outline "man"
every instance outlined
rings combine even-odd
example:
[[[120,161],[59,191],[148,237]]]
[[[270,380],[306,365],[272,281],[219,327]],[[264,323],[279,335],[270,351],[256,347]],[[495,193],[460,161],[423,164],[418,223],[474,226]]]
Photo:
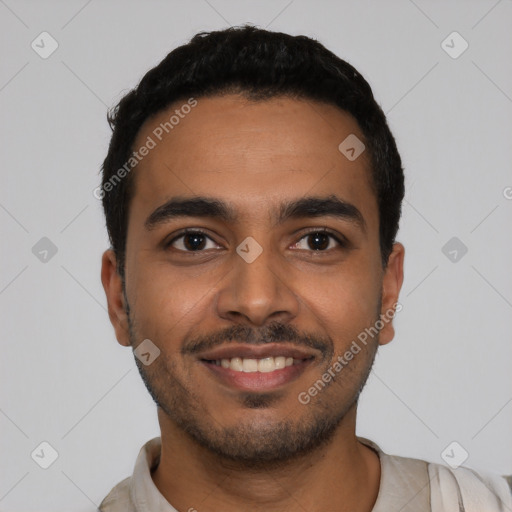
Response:
[[[511,510],[512,500],[505,478],[386,454],[373,442],[355,435],[357,401],[372,367],[378,346],[391,342],[403,274],[404,247],[395,241],[404,191],[401,161],[384,115],[367,83],[355,69],[312,39],[244,27],[194,36],[190,43],[174,50],[123,98],[109,119],[114,133],[104,165],[102,186],[97,191],[103,202],[112,248],[103,255],[102,276],[110,317],[120,344],[134,348],[136,366],[157,406],[161,436],[143,445],[133,475],[116,486],[100,505],[101,511],[332,511],[349,512]]]

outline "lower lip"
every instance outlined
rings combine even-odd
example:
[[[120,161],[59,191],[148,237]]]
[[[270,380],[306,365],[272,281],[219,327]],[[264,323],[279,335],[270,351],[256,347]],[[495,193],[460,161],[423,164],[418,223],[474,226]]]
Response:
[[[312,359],[307,359],[299,363],[271,372],[240,372],[218,366],[214,363],[210,363],[205,361],[200,361],[214,376],[229,386],[244,391],[251,391],[258,392],[274,390],[295,380],[303,373],[312,361]]]

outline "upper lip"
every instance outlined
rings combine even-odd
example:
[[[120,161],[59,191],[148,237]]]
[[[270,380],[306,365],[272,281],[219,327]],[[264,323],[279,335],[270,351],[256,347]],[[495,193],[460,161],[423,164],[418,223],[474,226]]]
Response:
[[[282,343],[270,343],[262,345],[231,344],[204,351],[198,354],[198,359],[214,361],[213,360],[229,359],[237,357],[244,358],[261,359],[267,357],[291,357],[295,359],[308,359],[316,356],[311,349],[301,348],[294,345]]]

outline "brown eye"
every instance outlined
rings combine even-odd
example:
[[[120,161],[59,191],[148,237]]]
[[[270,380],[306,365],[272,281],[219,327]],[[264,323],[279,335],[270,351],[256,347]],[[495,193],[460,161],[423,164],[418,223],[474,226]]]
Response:
[[[324,233],[315,233],[307,235],[308,243],[309,247],[314,250],[324,250],[328,248],[330,240],[329,241],[330,236],[329,236]]]
[[[204,235],[196,233],[197,234],[188,233],[183,236],[183,244],[186,249],[191,251],[203,249],[206,244],[206,238]]]
[[[188,231],[182,233],[174,238],[168,243],[166,244],[166,248],[172,247],[180,251],[187,252],[200,252],[206,249],[218,247],[209,236],[200,231]],[[207,247],[209,241],[215,246],[213,247]]]
[[[296,243],[294,247],[317,252],[326,252],[337,247],[344,247],[345,243],[332,233],[325,230],[319,230],[315,231],[312,231],[304,236]]]

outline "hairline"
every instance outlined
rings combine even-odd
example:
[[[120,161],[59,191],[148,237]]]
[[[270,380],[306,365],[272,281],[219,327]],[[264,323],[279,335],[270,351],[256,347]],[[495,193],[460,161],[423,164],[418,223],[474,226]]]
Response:
[[[281,98],[287,98],[307,103],[315,103],[333,107],[344,114],[349,116],[356,124],[363,138],[363,142],[368,146],[368,139],[358,119],[348,110],[343,108],[335,102],[328,99],[316,98],[311,95],[301,91],[285,91],[271,92],[264,87],[251,89],[238,84],[229,84],[204,91],[198,94],[189,94],[183,93],[178,95],[164,106],[149,114],[140,124],[127,151],[126,159],[128,155],[132,154],[136,145],[137,141],[143,130],[151,120],[155,120],[158,116],[175,108],[177,104],[191,97],[197,100],[208,98],[220,98],[228,96],[237,96],[254,104],[263,103]],[[126,176],[126,180],[124,184],[124,204],[125,212],[123,229],[125,233],[120,262],[123,266],[122,276],[126,262],[126,252],[128,229],[130,214],[130,206],[135,193],[135,175],[138,167],[136,165],[132,172]],[[365,159],[366,179],[377,203],[379,247],[384,268],[388,262],[383,260],[380,231],[381,217],[378,188],[375,178],[375,165],[373,156],[370,151],[369,157],[362,155]],[[118,260],[120,255],[116,254]]]

